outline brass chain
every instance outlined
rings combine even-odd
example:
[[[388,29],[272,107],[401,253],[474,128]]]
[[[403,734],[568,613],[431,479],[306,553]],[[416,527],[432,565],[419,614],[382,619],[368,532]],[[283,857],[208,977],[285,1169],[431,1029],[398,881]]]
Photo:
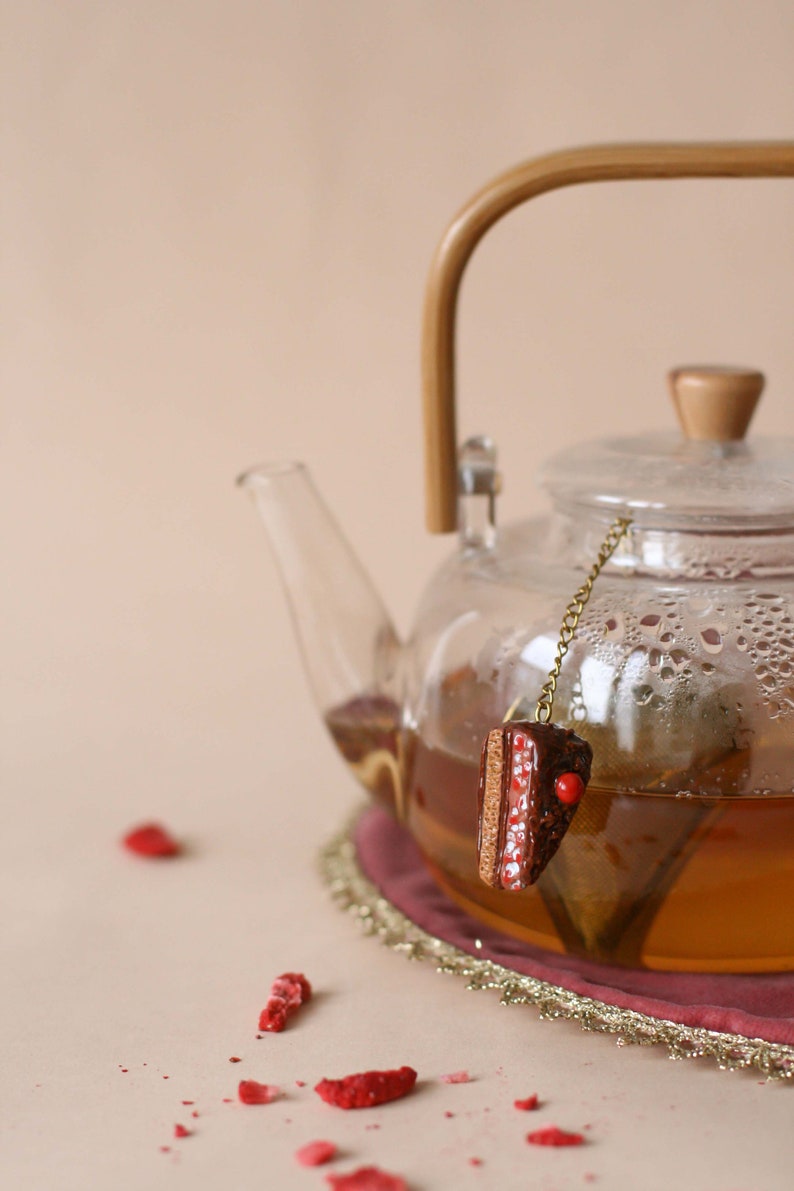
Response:
[[[535,711],[535,722],[548,723],[551,717],[554,697],[563,659],[575,634],[583,611],[590,598],[593,586],[603,567],[612,555],[631,524],[631,518],[618,518],[613,523],[601,547],[591,570],[568,604],[561,624],[554,663],[540,694]],[[523,697],[518,697],[511,706],[504,718],[504,723],[509,721]]]

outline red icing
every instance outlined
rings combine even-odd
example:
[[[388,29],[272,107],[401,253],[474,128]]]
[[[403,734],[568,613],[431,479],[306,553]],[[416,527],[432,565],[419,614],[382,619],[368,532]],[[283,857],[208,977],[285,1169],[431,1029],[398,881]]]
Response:
[[[580,801],[585,789],[584,783],[580,775],[574,772],[567,772],[558,776],[555,783],[555,792],[559,800],[566,805],[574,805]]]
[[[525,1099],[518,1099],[514,1101],[514,1107],[519,1110],[524,1111],[529,1111],[537,1109],[539,1105],[538,1094],[533,1094]]]
[[[316,1085],[314,1090],[326,1103],[345,1109],[353,1109],[371,1107],[403,1097],[413,1089],[417,1078],[417,1072],[410,1067],[404,1066],[398,1069],[383,1071],[370,1071],[351,1075],[335,1080],[323,1079]]]
[[[520,872],[525,855],[527,842],[528,799],[529,779],[535,752],[534,745],[523,733],[516,733],[509,741],[508,755],[505,760],[511,773],[507,822],[500,875],[502,888],[521,889]]]
[[[139,855],[151,858],[160,858],[177,856],[181,850],[181,846],[169,833],[165,828],[156,823],[146,823],[132,830],[123,837],[123,845],[129,850]]]
[[[239,1083],[238,1090],[238,1095],[241,1102],[248,1105],[256,1105],[269,1104],[278,1097],[280,1089],[275,1086],[260,1083],[254,1080],[244,1080]]]
[[[316,1166],[324,1164],[330,1161],[336,1156],[337,1148],[334,1143],[323,1140],[318,1140],[307,1144],[296,1151],[295,1157],[299,1164],[306,1166]]]
[[[393,1175],[374,1166],[368,1166],[349,1173],[336,1175],[332,1174],[326,1175],[326,1180],[333,1191],[408,1191],[407,1183],[399,1176]]]
[[[531,1144],[557,1147],[583,1145],[586,1140],[582,1134],[564,1131],[553,1125],[548,1125],[527,1135],[526,1140]]]

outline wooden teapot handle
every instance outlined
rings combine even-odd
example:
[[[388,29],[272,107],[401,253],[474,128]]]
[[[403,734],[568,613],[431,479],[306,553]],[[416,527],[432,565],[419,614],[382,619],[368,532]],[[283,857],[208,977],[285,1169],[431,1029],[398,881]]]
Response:
[[[457,524],[457,484],[455,390],[455,333],[458,293],[463,273],[477,243],[500,218],[516,206],[543,193],[575,184],[617,180],[724,177],[794,177],[794,142],[751,142],[747,143],[639,144],[594,146],[557,152],[525,162],[492,180],[472,198],[452,220],[436,251],[426,285],[422,337],[422,361],[424,405],[427,525],[431,533],[453,532]]]

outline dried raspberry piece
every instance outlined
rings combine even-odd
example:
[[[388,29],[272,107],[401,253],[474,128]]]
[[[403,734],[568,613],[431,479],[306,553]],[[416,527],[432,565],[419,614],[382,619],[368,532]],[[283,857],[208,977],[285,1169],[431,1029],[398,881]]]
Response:
[[[409,1191],[406,1182],[399,1176],[393,1175],[374,1166],[367,1166],[346,1174],[326,1174],[326,1180],[333,1191]]]
[[[526,1140],[531,1144],[556,1147],[582,1145],[586,1141],[582,1134],[564,1131],[553,1125],[548,1125],[527,1135]]]
[[[231,1063],[238,1063],[242,1061],[240,1057],[236,1056],[231,1056],[228,1061]]]
[[[346,1109],[371,1107],[403,1097],[413,1089],[417,1078],[417,1072],[409,1066],[404,1066],[398,1069],[383,1071],[371,1071],[350,1075],[338,1080],[323,1079],[315,1086],[315,1090],[326,1103]]]
[[[519,1110],[524,1111],[531,1111],[537,1109],[539,1106],[538,1094],[533,1094],[525,1099],[518,1099],[514,1101],[514,1107]]]
[[[452,1073],[441,1075],[439,1078],[441,1082],[448,1084],[457,1084],[471,1082],[471,1077],[468,1071],[464,1070]]]
[[[270,998],[265,1008],[261,1011],[258,1028],[263,1031],[280,1032],[284,1030],[287,1022],[287,1012],[284,1002],[275,998]]]
[[[261,1083],[254,1080],[244,1080],[239,1083],[238,1090],[238,1095],[241,1102],[248,1105],[258,1105],[272,1103],[279,1095],[280,1091],[278,1087]]]
[[[178,1139],[185,1138],[191,1136],[191,1132],[181,1124],[176,1124],[174,1127],[174,1137]]]
[[[177,856],[181,851],[181,846],[169,833],[165,828],[156,823],[146,823],[132,830],[123,837],[123,845],[129,850],[139,855],[151,858],[160,858]]]
[[[319,1140],[308,1143],[296,1151],[295,1157],[299,1164],[309,1167],[321,1165],[330,1161],[336,1156],[337,1148],[334,1143],[323,1140]]]
[[[268,1001],[260,1015],[258,1029],[271,1032],[280,1032],[285,1028],[288,1018],[294,1011],[311,998],[311,985],[302,973],[285,973],[274,980]]]

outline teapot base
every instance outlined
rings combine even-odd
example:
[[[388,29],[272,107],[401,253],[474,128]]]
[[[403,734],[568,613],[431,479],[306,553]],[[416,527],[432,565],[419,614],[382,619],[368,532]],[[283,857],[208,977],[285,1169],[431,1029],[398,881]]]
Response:
[[[752,1069],[767,1078],[794,1078],[794,974],[741,976],[634,971],[557,954],[524,944],[473,919],[437,888],[408,832],[380,809],[370,808],[323,849],[319,867],[335,903],[353,915],[360,929],[406,958],[429,961],[440,973],[463,976],[469,989],[498,991],[502,1004],[533,1005],[543,1018],[575,1020],[582,1028],[615,1034],[621,1044],[663,1045],[674,1058],[713,1058],[722,1069]]]
[[[465,885],[458,887],[458,881],[423,856],[426,868],[440,889],[463,910],[474,919],[499,932],[555,955],[570,955],[607,963],[618,968],[676,973],[693,973],[737,975],[746,974],[770,974],[794,972],[794,958],[790,955],[757,957],[701,958],[689,955],[681,957],[651,954],[646,950],[632,962],[620,962],[614,958],[596,957],[579,948],[567,948],[552,928],[547,931],[516,922],[472,899]],[[543,920],[542,902],[535,919],[538,924]]]
[[[477,862],[473,767],[458,759],[417,745],[414,796],[408,798],[410,830],[437,882],[469,913],[511,936],[547,950],[623,967],[676,972],[752,973],[794,971],[794,916],[789,912],[794,896],[794,798],[791,794],[761,798],[681,798],[649,792],[627,793],[590,786],[561,848],[536,885],[517,893],[490,888],[479,879]]]

